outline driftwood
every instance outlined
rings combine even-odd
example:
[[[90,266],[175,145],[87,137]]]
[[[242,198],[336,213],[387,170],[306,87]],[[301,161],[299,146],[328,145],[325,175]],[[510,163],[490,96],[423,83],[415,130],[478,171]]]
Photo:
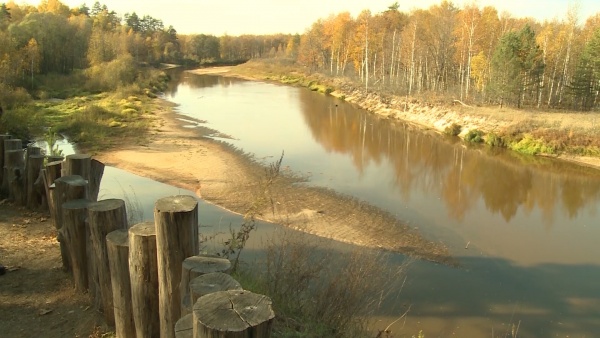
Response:
[[[452,103],[458,103],[465,107],[469,107],[469,108],[473,106],[468,105],[457,99],[456,99],[452,101],[454,102]]]
[[[271,306],[271,300],[266,296],[253,293],[249,291],[221,291],[206,295],[198,299],[193,308],[193,326],[194,338],[206,338],[219,337],[230,338],[270,337],[273,320],[275,316]]]
[[[135,337],[135,327],[132,310],[131,289],[129,266],[129,246],[128,231],[124,229],[120,229],[112,232],[106,236],[113,297],[115,324],[115,332],[117,337]]]
[[[155,225],[151,222],[147,222],[133,225],[129,230],[129,269],[131,285],[132,307],[132,311],[135,325],[136,335],[139,338],[154,337],[160,337],[160,325],[158,303],[158,276],[157,257],[156,236]]]
[[[180,287],[182,272],[182,262],[188,257],[197,254],[198,250],[198,202],[193,196],[173,196],[160,199],[155,203],[154,214],[158,255],[159,299],[159,306],[161,334],[162,338],[174,338],[174,327],[176,322],[181,316],[181,307],[180,303],[182,291]]]
[[[96,300],[95,305],[100,303],[105,320],[110,325],[114,325],[114,310],[111,281],[106,240],[106,236],[113,231],[127,228],[127,218],[125,204],[123,200],[119,199],[109,199],[90,203],[88,207],[88,218],[90,238],[93,250],[92,259],[96,270],[98,283],[94,288],[96,293],[91,295],[96,298],[100,295],[101,303]],[[96,279],[92,282],[96,283]]]
[[[87,207],[90,200],[82,199],[67,201],[62,205],[63,225],[60,230],[65,245],[68,251],[73,275],[75,289],[80,292],[85,292],[88,288],[88,279],[86,249],[86,229]]]
[[[229,272],[232,263],[227,259],[218,257],[200,256],[193,256],[185,259],[182,265],[180,288],[182,290],[181,299],[181,305],[182,313],[186,314],[190,312],[194,302],[191,301],[189,284],[190,286],[190,281],[202,275],[216,272],[225,273]]]

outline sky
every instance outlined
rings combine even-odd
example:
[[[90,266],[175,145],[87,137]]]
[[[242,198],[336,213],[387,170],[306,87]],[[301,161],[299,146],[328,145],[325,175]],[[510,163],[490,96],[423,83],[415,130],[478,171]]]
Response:
[[[139,16],[148,15],[163,21],[167,28],[170,24],[181,34],[210,34],[218,36],[224,35],[292,33],[302,33],[320,18],[346,11],[356,17],[363,9],[369,9],[373,13],[381,12],[397,0],[209,0],[171,0],[167,1],[145,0],[105,0],[100,2],[121,16],[127,13],[136,12]],[[580,20],[584,22],[590,16],[600,12],[600,0],[476,0],[475,3],[482,7],[489,5],[493,6],[500,12],[506,11],[515,17],[532,17],[540,21],[565,18],[569,4],[578,3]],[[421,0],[415,1],[399,0],[400,10],[406,13],[415,8],[426,8],[439,3],[442,0]],[[96,0],[61,0],[70,7],[77,7],[84,3],[90,8]],[[456,0],[452,2],[460,7],[474,0]],[[14,1],[18,3],[26,3],[37,5],[39,1]]]

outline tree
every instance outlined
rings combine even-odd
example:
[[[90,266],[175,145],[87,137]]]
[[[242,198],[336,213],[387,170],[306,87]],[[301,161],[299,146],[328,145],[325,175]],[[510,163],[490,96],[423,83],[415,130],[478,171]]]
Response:
[[[596,106],[600,103],[598,99],[600,90],[600,27],[595,32],[591,39],[585,46],[573,79],[570,85],[570,89],[574,97],[579,109],[588,110]]]
[[[523,29],[517,32],[509,32],[502,37],[494,53],[492,60],[492,89],[502,105],[505,100],[520,108],[526,95],[534,91],[537,99],[537,90],[539,90],[540,79],[544,68],[541,51],[535,40],[535,33],[528,24]]]
[[[4,30],[8,25],[11,19],[11,16],[10,11],[7,7],[6,4],[2,3],[1,5],[0,3],[0,30]]]

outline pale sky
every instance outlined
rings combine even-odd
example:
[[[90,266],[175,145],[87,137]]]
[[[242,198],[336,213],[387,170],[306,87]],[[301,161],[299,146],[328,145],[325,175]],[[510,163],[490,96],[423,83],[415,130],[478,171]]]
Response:
[[[373,13],[381,12],[397,0],[191,0],[171,0],[167,1],[145,0],[105,0],[100,2],[122,17],[126,13],[136,12],[139,16],[148,15],[163,21],[166,27],[172,24],[179,34],[212,34],[218,36],[225,35],[291,33],[303,33],[313,23],[320,18],[346,11],[355,16],[363,10],[368,8]],[[507,11],[516,17],[532,17],[540,21],[556,18],[564,19],[570,3],[578,3],[581,22],[600,11],[600,0],[480,0],[475,2],[481,7],[492,5],[500,12]],[[442,0],[399,0],[400,10],[407,13],[414,8],[427,8],[434,4],[438,4]],[[70,7],[77,7],[85,2],[91,8],[95,0],[63,0],[62,2]],[[455,4],[460,7],[465,3],[471,3],[473,0],[454,0]],[[15,1],[19,3],[28,3],[37,5],[39,1],[32,0],[28,1]]]

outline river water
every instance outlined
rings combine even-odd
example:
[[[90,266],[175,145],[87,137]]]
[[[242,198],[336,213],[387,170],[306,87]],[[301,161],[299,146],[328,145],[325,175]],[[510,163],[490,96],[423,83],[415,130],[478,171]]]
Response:
[[[258,158],[276,158],[285,150],[284,164],[294,171],[309,176],[309,184],[331,189],[360,199],[389,212],[419,230],[429,239],[445,243],[460,263],[459,269],[421,261],[412,264],[398,300],[388,302],[376,316],[382,328],[394,320],[410,305],[408,315],[390,327],[394,333],[413,334],[421,330],[429,337],[474,337],[487,336],[508,337],[515,332],[521,337],[592,337],[600,335],[600,220],[600,171],[546,158],[524,156],[482,146],[468,146],[456,139],[417,129],[402,123],[381,119],[343,101],[305,89],[217,76],[175,73],[173,83],[165,97],[178,104],[181,115],[205,121],[202,125],[230,136],[226,141]],[[405,258],[395,254],[389,264],[400,264]],[[197,127],[197,123],[190,122],[189,128]]]

